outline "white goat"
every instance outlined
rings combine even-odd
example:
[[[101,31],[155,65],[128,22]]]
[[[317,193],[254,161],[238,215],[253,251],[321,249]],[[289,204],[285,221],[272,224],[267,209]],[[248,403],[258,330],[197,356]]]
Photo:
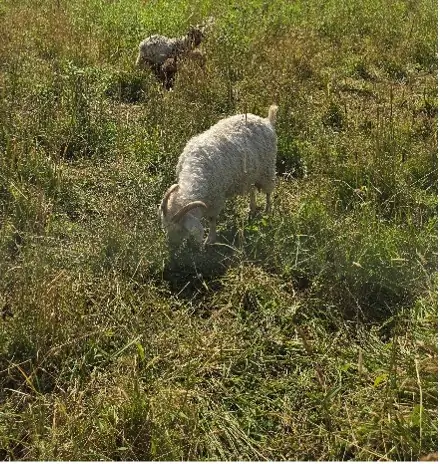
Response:
[[[167,232],[170,240],[175,243],[181,241],[191,233],[199,243],[203,242],[204,229],[200,221],[202,216],[208,218],[210,230],[206,243],[214,243],[216,239],[216,220],[227,198],[245,194],[250,191],[250,210],[253,215],[256,209],[255,194],[255,187],[266,193],[266,212],[269,212],[271,207],[270,196],[275,186],[277,139],[274,127],[278,108],[275,104],[269,108],[268,118],[264,118],[251,114],[240,114],[223,119],[203,133],[192,138],[185,147],[179,159],[176,170],[178,183],[171,186],[164,195],[159,210],[162,225]]]
[[[203,31],[201,27],[192,27],[186,35],[178,38],[169,38],[165,36],[156,34],[148,37],[139,43],[139,53],[136,62],[136,66],[141,67],[148,67],[161,66],[168,58],[176,58],[185,53],[197,47],[201,42],[203,38]]]

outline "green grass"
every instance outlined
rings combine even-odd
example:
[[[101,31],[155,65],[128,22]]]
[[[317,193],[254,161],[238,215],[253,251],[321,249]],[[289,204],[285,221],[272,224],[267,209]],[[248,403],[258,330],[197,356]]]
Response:
[[[0,443],[0,459],[11,460],[416,460],[438,449],[437,400],[437,5],[431,1],[368,0],[343,2],[187,1],[5,1],[0,6]],[[265,116],[271,103],[279,104],[277,180],[273,214],[249,220],[245,198],[229,201],[218,225],[221,244],[198,252],[189,246],[171,253],[157,219],[157,205],[174,178],[176,161],[187,140],[223,117],[245,110]],[[205,69],[188,62],[181,69],[173,92],[164,92],[150,74],[134,69],[138,42],[150,33],[179,34],[210,16],[217,20],[202,46],[207,58]]]

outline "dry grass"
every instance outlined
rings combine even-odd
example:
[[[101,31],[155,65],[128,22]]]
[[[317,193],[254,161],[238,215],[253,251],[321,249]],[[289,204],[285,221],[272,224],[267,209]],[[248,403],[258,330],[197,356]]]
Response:
[[[225,2],[88,2],[6,2],[0,6],[0,94],[0,401],[0,458],[18,460],[424,460],[437,450],[437,104],[436,9],[430,0],[417,3],[366,0],[362,2],[248,2],[238,9]],[[264,115],[272,102],[279,103],[278,180],[273,215],[247,220],[247,198],[229,202],[218,226],[222,245],[199,252],[187,247],[170,254],[156,216],[156,206],[173,179],[176,160],[187,140],[223,117],[243,110]],[[138,42],[149,33],[176,35],[212,15],[217,19],[203,47],[206,65],[182,63],[172,92],[164,92],[153,76],[134,69]]]

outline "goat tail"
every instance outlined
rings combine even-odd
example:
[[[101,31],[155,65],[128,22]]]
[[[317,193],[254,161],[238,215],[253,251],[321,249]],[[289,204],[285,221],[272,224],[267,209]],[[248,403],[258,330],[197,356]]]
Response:
[[[270,106],[268,114],[268,118],[271,125],[274,126],[276,122],[277,114],[278,110],[278,106],[274,104]]]

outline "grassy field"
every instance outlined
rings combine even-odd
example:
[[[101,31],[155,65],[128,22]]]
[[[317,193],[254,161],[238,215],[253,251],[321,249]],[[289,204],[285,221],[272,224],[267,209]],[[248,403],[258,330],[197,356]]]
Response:
[[[3,0],[0,11],[0,460],[416,460],[437,450],[437,4],[432,0],[265,1],[157,0]],[[172,255],[157,219],[156,208],[166,188],[174,182],[176,161],[187,140],[227,115],[245,111],[265,116],[271,103],[278,103],[278,175],[273,214],[248,220],[246,197],[229,202],[219,221],[219,244],[200,252],[187,246]],[[134,69],[138,42],[151,33],[179,35],[211,15],[216,21],[202,46],[207,61],[204,70],[192,62],[182,65],[173,92],[165,92],[150,73]]]

